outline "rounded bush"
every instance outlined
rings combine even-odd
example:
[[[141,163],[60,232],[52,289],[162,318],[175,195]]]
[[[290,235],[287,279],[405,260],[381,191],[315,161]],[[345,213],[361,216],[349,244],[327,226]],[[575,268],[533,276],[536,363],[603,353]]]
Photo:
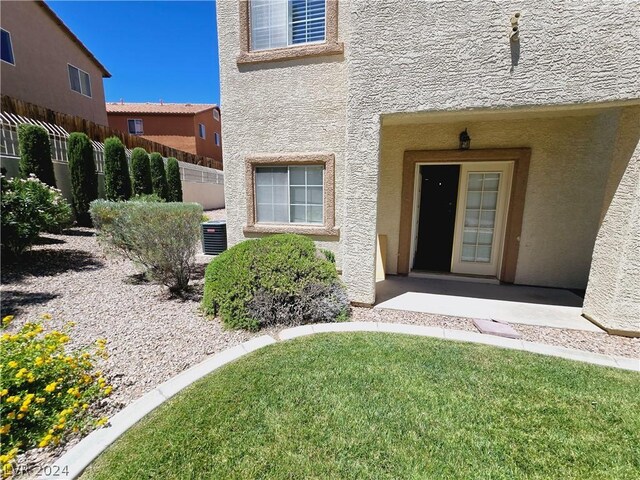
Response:
[[[124,146],[118,137],[108,137],[104,143],[104,153],[105,163],[104,167],[105,185],[105,196],[107,200],[122,201],[131,198],[131,179],[129,173],[129,169]]]
[[[180,175],[179,164],[176,158],[170,157],[167,163],[167,173],[168,195],[167,201],[172,202],[183,202],[183,195]]]
[[[32,245],[41,232],[59,233],[71,224],[72,218],[71,207],[61,194],[60,190],[45,184],[31,174],[28,179],[18,178],[8,179],[0,177],[0,195],[1,205],[0,212],[2,249],[13,254],[19,255]]]
[[[153,193],[151,175],[149,156],[143,148],[137,147],[132,151],[131,158],[132,181],[133,191],[133,195],[147,195]]]
[[[98,198],[98,181],[93,154],[93,147],[89,138],[86,134],[79,132],[75,132],[70,134],[67,145],[72,192],[72,203],[77,222],[82,226],[91,226],[91,218],[89,213],[90,203],[94,200]]]
[[[167,200],[168,192],[167,180],[163,156],[155,152],[150,155],[150,165],[153,193],[162,199]]]
[[[226,327],[254,330],[273,324],[296,325],[309,323],[345,320],[349,313],[349,302],[344,288],[338,277],[335,266],[322,253],[317,250],[313,241],[300,235],[282,234],[254,240],[248,240],[234,246],[213,260],[206,269],[204,293],[202,307],[206,314],[220,316]]]
[[[27,124],[22,124],[18,126],[18,135],[20,156],[19,167],[20,176],[27,178],[31,173],[48,185],[56,188],[56,183],[53,165],[51,157],[51,150],[48,132],[42,126]]]

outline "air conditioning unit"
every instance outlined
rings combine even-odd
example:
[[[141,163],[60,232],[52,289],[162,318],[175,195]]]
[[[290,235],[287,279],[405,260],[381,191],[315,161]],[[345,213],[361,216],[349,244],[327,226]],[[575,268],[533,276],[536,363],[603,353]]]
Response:
[[[227,249],[226,221],[210,221],[202,223],[202,239],[203,253],[207,255],[218,255]]]

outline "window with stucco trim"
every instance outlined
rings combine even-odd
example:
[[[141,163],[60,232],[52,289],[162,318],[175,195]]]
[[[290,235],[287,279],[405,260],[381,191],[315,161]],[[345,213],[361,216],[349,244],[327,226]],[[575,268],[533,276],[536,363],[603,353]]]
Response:
[[[290,154],[247,157],[246,164],[247,211],[248,215],[245,232],[281,233],[288,232],[321,235],[339,235],[335,226],[334,195],[334,154],[313,153],[311,154]]]
[[[72,90],[85,96],[90,97],[92,96],[91,88],[90,77],[88,73],[68,63],[68,70],[71,90]]]
[[[214,132],[214,138],[215,144],[216,146],[220,146],[220,134],[216,132]]]
[[[240,0],[240,38],[241,51],[237,59],[238,64],[277,61],[312,56],[323,56],[343,53],[343,44],[338,42],[338,0]]]
[[[213,110],[213,118],[218,121],[220,120],[220,116],[219,112],[215,107]]]
[[[205,139],[206,135],[206,131],[205,126],[203,123],[199,123],[198,125],[198,129],[200,138]]]

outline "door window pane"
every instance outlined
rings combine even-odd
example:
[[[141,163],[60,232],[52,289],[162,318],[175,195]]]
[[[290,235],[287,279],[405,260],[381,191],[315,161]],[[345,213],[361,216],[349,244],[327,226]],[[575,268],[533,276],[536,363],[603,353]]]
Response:
[[[463,239],[461,261],[466,262],[487,263],[491,262],[492,251],[498,195],[499,183],[501,174],[492,172],[488,173],[476,172],[468,174],[467,185]]]

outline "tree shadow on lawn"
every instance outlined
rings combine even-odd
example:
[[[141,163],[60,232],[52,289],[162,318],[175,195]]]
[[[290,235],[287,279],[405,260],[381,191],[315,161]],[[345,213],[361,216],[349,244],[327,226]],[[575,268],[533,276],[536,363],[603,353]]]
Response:
[[[4,290],[2,293],[2,304],[0,310],[1,316],[4,317],[7,315],[17,315],[23,312],[24,307],[39,304],[43,304],[58,297],[60,295],[44,292],[24,292],[16,290]]]
[[[51,276],[70,271],[78,271],[93,270],[103,267],[104,263],[93,255],[83,250],[67,249],[40,249],[36,250],[30,250],[17,257],[10,257],[4,254],[1,276],[1,284],[9,284],[17,282],[28,276],[42,277]]]

